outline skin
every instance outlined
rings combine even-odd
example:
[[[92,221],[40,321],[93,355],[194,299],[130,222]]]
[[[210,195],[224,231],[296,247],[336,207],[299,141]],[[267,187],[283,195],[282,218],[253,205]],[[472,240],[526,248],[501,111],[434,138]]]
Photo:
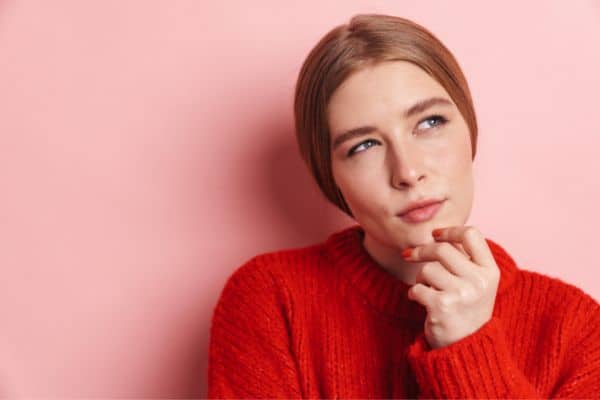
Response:
[[[425,337],[432,348],[445,347],[476,331],[491,318],[493,310],[500,273],[483,235],[473,226],[464,226],[470,214],[473,201],[474,185],[469,128],[458,109],[444,88],[421,68],[407,61],[388,61],[369,66],[352,73],[333,94],[326,108],[332,147],[331,160],[334,179],[356,220],[365,230],[364,248],[381,267],[411,286],[407,296],[427,308],[427,315],[424,328]],[[430,198],[445,199],[436,215],[428,221],[410,224],[397,215],[410,202]],[[407,118],[402,113],[419,100],[440,96],[451,104],[436,104]],[[374,130],[332,146],[343,132],[362,126],[374,126]],[[401,252],[409,247],[414,250],[406,260]],[[442,233],[437,239],[431,233],[436,229]]]

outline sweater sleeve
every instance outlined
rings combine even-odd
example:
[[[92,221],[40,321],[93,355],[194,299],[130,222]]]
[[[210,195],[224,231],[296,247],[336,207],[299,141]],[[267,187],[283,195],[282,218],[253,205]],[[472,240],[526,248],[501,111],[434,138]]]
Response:
[[[422,332],[408,350],[408,358],[421,390],[421,396],[427,398],[544,398],[516,365],[506,341],[502,322],[498,317],[494,316],[476,332],[451,345],[437,349],[430,348]],[[599,398],[600,392],[600,316],[597,303],[584,312],[580,310],[578,317],[585,315],[586,321],[581,324],[581,340],[571,341],[565,353],[567,358],[562,364],[563,368],[550,398]],[[577,329],[565,321],[566,337]]]
[[[577,398],[600,399],[600,306],[590,295],[585,294],[576,309],[571,312],[573,317],[570,322],[572,331],[576,333],[568,348],[569,358],[565,364],[560,378],[551,394],[551,398]]]
[[[275,284],[275,280],[271,273],[257,263],[256,256],[238,269],[228,280],[222,292],[213,314],[210,335],[208,377],[208,398],[301,398],[297,369],[294,356],[291,351],[289,325],[291,310],[289,299],[282,287]]]

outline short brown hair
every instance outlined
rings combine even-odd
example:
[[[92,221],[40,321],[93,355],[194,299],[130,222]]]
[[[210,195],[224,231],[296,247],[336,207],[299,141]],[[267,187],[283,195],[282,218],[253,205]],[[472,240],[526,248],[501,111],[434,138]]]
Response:
[[[294,108],[296,137],[301,155],[326,198],[349,216],[353,216],[333,178],[331,163],[331,151],[330,134],[327,119],[327,105],[333,93],[349,75],[364,67],[383,61],[408,61],[417,65],[443,86],[457,106],[469,128],[470,132],[473,160],[476,154],[477,132],[477,124],[475,112],[468,84],[460,67],[453,55],[438,38],[421,25],[401,17],[378,14],[359,14],[352,17],[349,23],[337,26],[327,33],[310,52],[302,65],[295,88]]]

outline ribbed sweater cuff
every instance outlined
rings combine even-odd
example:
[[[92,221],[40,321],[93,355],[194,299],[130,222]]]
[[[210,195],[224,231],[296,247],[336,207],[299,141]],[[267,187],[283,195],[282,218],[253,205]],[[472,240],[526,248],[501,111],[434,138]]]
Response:
[[[428,398],[504,398],[508,397],[529,398],[540,398],[531,384],[517,367],[507,345],[501,321],[496,317],[492,317],[489,321],[472,334],[450,345],[441,348],[431,349],[422,332],[408,350],[408,359],[421,390],[421,396]]]

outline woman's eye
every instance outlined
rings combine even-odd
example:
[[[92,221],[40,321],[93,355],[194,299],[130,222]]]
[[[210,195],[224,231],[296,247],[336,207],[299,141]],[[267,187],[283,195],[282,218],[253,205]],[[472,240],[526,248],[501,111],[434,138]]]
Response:
[[[438,115],[433,115],[421,121],[418,126],[420,126],[424,123],[428,123],[429,127],[422,128],[424,129],[434,128],[445,124],[448,120],[442,116]]]
[[[361,149],[367,149],[378,143],[377,141],[370,139],[368,139],[353,147],[348,151],[347,156],[351,156],[357,152],[363,151],[365,151]]]

